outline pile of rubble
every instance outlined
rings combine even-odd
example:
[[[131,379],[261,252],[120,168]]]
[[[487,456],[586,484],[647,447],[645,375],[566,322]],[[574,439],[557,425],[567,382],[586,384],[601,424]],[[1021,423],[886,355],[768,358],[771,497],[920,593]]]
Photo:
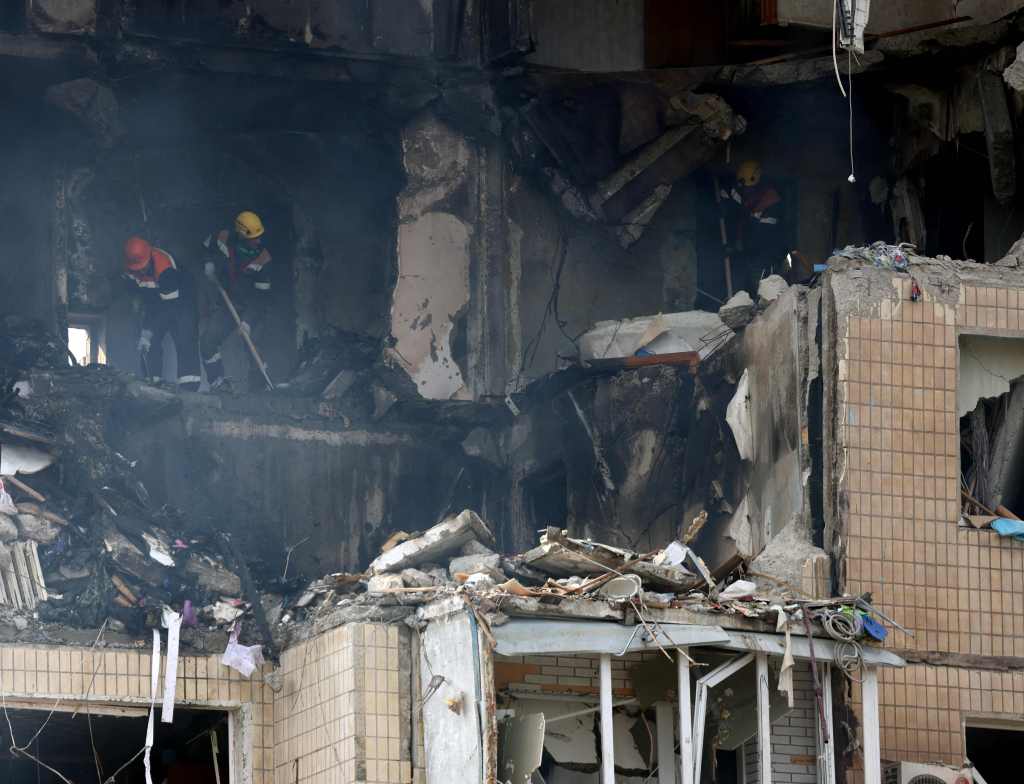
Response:
[[[182,616],[182,644],[222,648],[233,625],[250,612],[259,636],[263,610],[245,564],[228,540],[205,521],[187,520],[170,505],[155,509],[144,486],[134,474],[134,464],[109,446],[106,431],[120,418],[165,415],[179,404],[173,394],[140,382],[132,376],[104,366],[69,367],[67,350],[38,325],[6,318],[0,346],[3,392],[0,401],[0,612],[9,626],[32,635],[30,626],[48,623],[82,629],[104,628],[137,636],[146,628],[161,626],[165,607]],[[218,641],[201,639],[214,630]]]
[[[631,606],[640,618],[650,609],[683,609],[695,612],[735,615],[774,623],[780,631],[790,623],[815,625],[816,631],[853,646],[855,659],[860,639],[884,640],[887,632],[875,616],[897,625],[870,605],[868,596],[821,600],[765,588],[743,577],[742,567],[717,578],[690,547],[676,540],[656,553],[638,553],[591,541],[571,538],[558,528],[546,528],[537,546],[519,555],[507,556],[496,553],[494,538],[486,523],[474,512],[467,509],[420,534],[396,533],[364,574],[333,574],[314,582],[283,605],[274,633],[284,639],[312,634],[345,622],[363,620],[397,621],[412,616],[419,606],[449,595],[461,595],[493,625],[502,623],[504,612],[516,598],[535,600],[550,612],[566,600],[586,600],[624,607]]]

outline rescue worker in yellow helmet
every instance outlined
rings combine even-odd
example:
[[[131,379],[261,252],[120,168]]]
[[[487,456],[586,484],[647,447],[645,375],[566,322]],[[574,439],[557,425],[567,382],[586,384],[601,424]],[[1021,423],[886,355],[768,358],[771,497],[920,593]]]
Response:
[[[236,217],[232,228],[211,233],[203,243],[207,251],[204,273],[210,283],[200,335],[200,350],[209,385],[214,390],[225,385],[224,370],[221,350],[224,343],[238,328],[216,288],[217,283],[227,291],[242,321],[241,329],[247,331],[257,344],[271,292],[270,264],[273,258],[263,245],[265,229],[260,217],[252,211],[242,211]]]
[[[738,288],[744,288],[753,293],[761,277],[784,269],[786,252],[782,222],[784,207],[780,193],[764,175],[760,161],[746,159],[736,169],[734,182],[729,191],[723,191],[721,196],[734,204],[728,234],[734,276]]]

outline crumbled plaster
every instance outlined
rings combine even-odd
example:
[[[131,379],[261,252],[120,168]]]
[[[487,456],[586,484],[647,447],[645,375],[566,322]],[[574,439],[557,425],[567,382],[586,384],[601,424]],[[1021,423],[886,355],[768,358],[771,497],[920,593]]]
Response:
[[[470,303],[470,242],[473,230],[471,223],[456,214],[453,203],[468,185],[472,155],[466,140],[427,112],[409,124],[402,133],[403,163],[409,182],[398,197],[399,224],[397,246],[398,278],[392,298],[391,331],[404,367],[422,396],[429,399],[466,399],[468,392],[462,372],[452,355],[452,335],[457,317]]]

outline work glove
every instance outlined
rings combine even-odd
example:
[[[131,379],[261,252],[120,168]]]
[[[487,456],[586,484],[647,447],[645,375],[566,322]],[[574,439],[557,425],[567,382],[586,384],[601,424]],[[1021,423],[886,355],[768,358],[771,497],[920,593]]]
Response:
[[[137,346],[139,353],[143,354],[147,354],[151,347],[151,343],[153,335],[152,331],[145,329],[141,331]]]
[[[212,281],[216,282],[217,278],[215,264],[211,261],[207,261],[204,266],[204,273],[207,278]]]

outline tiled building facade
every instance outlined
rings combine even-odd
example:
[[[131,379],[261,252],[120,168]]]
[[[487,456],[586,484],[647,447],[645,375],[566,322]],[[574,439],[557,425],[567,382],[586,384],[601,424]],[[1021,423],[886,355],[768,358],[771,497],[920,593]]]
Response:
[[[919,661],[938,654],[947,665],[911,664],[904,669],[883,669],[880,674],[882,759],[961,764],[966,753],[964,727],[973,720],[1024,719],[1024,674],[994,657],[1024,657],[1024,545],[988,530],[978,531],[960,526],[960,427],[957,403],[960,336],[977,335],[1024,338],[1024,299],[1016,273],[983,276],[963,265],[963,274],[913,268],[910,275],[878,270],[847,270],[827,275],[826,318],[832,321],[835,377],[832,457],[838,479],[832,487],[836,525],[830,532],[834,552],[844,553],[845,589],[848,593],[872,592],[878,607],[914,631],[913,638],[893,630],[885,644]],[[912,274],[923,294],[912,302]],[[1005,281],[1003,289],[989,284],[988,279]]]
[[[265,678],[274,668],[268,663],[247,679],[222,664],[219,656],[182,656],[177,664],[176,706],[224,710],[232,721],[232,783],[250,784],[409,784],[413,781],[411,731],[410,631],[404,627],[349,623],[289,648],[282,656],[281,667],[274,678]],[[86,700],[93,704],[148,707],[150,702],[151,653],[143,650],[96,650],[63,646],[28,646],[0,645],[0,687],[7,703],[49,711],[56,701],[76,706]],[[160,669],[158,704],[162,693],[165,656]]]

